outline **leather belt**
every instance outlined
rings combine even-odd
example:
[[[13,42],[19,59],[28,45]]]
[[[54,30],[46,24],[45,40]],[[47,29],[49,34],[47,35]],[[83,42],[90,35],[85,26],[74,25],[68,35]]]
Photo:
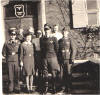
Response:
[[[69,49],[65,49],[67,50],[62,50],[62,52],[69,52]]]
[[[8,55],[14,55],[18,54],[18,52],[12,52]]]
[[[26,56],[29,57],[27,56],[31,57],[33,55],[31,54],[27,54],[23,56]]]

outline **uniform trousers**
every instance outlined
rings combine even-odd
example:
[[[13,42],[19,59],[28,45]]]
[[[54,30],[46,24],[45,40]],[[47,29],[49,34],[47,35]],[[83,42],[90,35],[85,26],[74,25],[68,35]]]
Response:
[[[8,72],[9,76],[9,91],[18,90],[20,89],[19,82],[19,67],[18,62],[8,62],[8,68],[9,72],[8,70],[9,74]]]
[[[71,67],[70,60],[68,59],[64,60],[63,61],[62,67],[63,69],[63,85],[64,85],[68,88],[72,87],[71,86]]]
[[[52,75],[52,81],[54,85],[56,76],[60,71],[60,67],[57,60],[57,57],[47,57],[49,58],[45,58],[44,61],[44,70],[43,71],[45,82],[48,82],[48,73],[49,71]]]

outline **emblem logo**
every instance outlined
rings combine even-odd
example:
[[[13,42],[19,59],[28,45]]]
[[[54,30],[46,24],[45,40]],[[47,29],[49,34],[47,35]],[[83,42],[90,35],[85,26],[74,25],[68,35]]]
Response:
[[[24,5],[20,4],[18,5],[14,5],[15,13],[16,17],[20,18],[24,17],[25,13],[24,9]]]

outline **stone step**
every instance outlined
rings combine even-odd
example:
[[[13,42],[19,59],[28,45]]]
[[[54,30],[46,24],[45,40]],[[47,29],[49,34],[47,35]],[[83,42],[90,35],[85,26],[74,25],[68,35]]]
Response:
[[[72,82],[72,88],[79,89],[99,89],[99,85],[98,84],[91,81],[86,81],[82,82]]]

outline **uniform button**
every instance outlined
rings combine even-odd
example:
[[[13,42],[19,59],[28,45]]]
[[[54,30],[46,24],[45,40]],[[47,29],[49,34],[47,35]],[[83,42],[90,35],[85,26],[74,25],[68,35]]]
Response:
[[[65,52],[65,50],[62,50],[62,52]]]
[[[69,50],[66,50],[66,52],[69,52]]]
[[[15,55],[15,52],[12,52],[12,55]]]

